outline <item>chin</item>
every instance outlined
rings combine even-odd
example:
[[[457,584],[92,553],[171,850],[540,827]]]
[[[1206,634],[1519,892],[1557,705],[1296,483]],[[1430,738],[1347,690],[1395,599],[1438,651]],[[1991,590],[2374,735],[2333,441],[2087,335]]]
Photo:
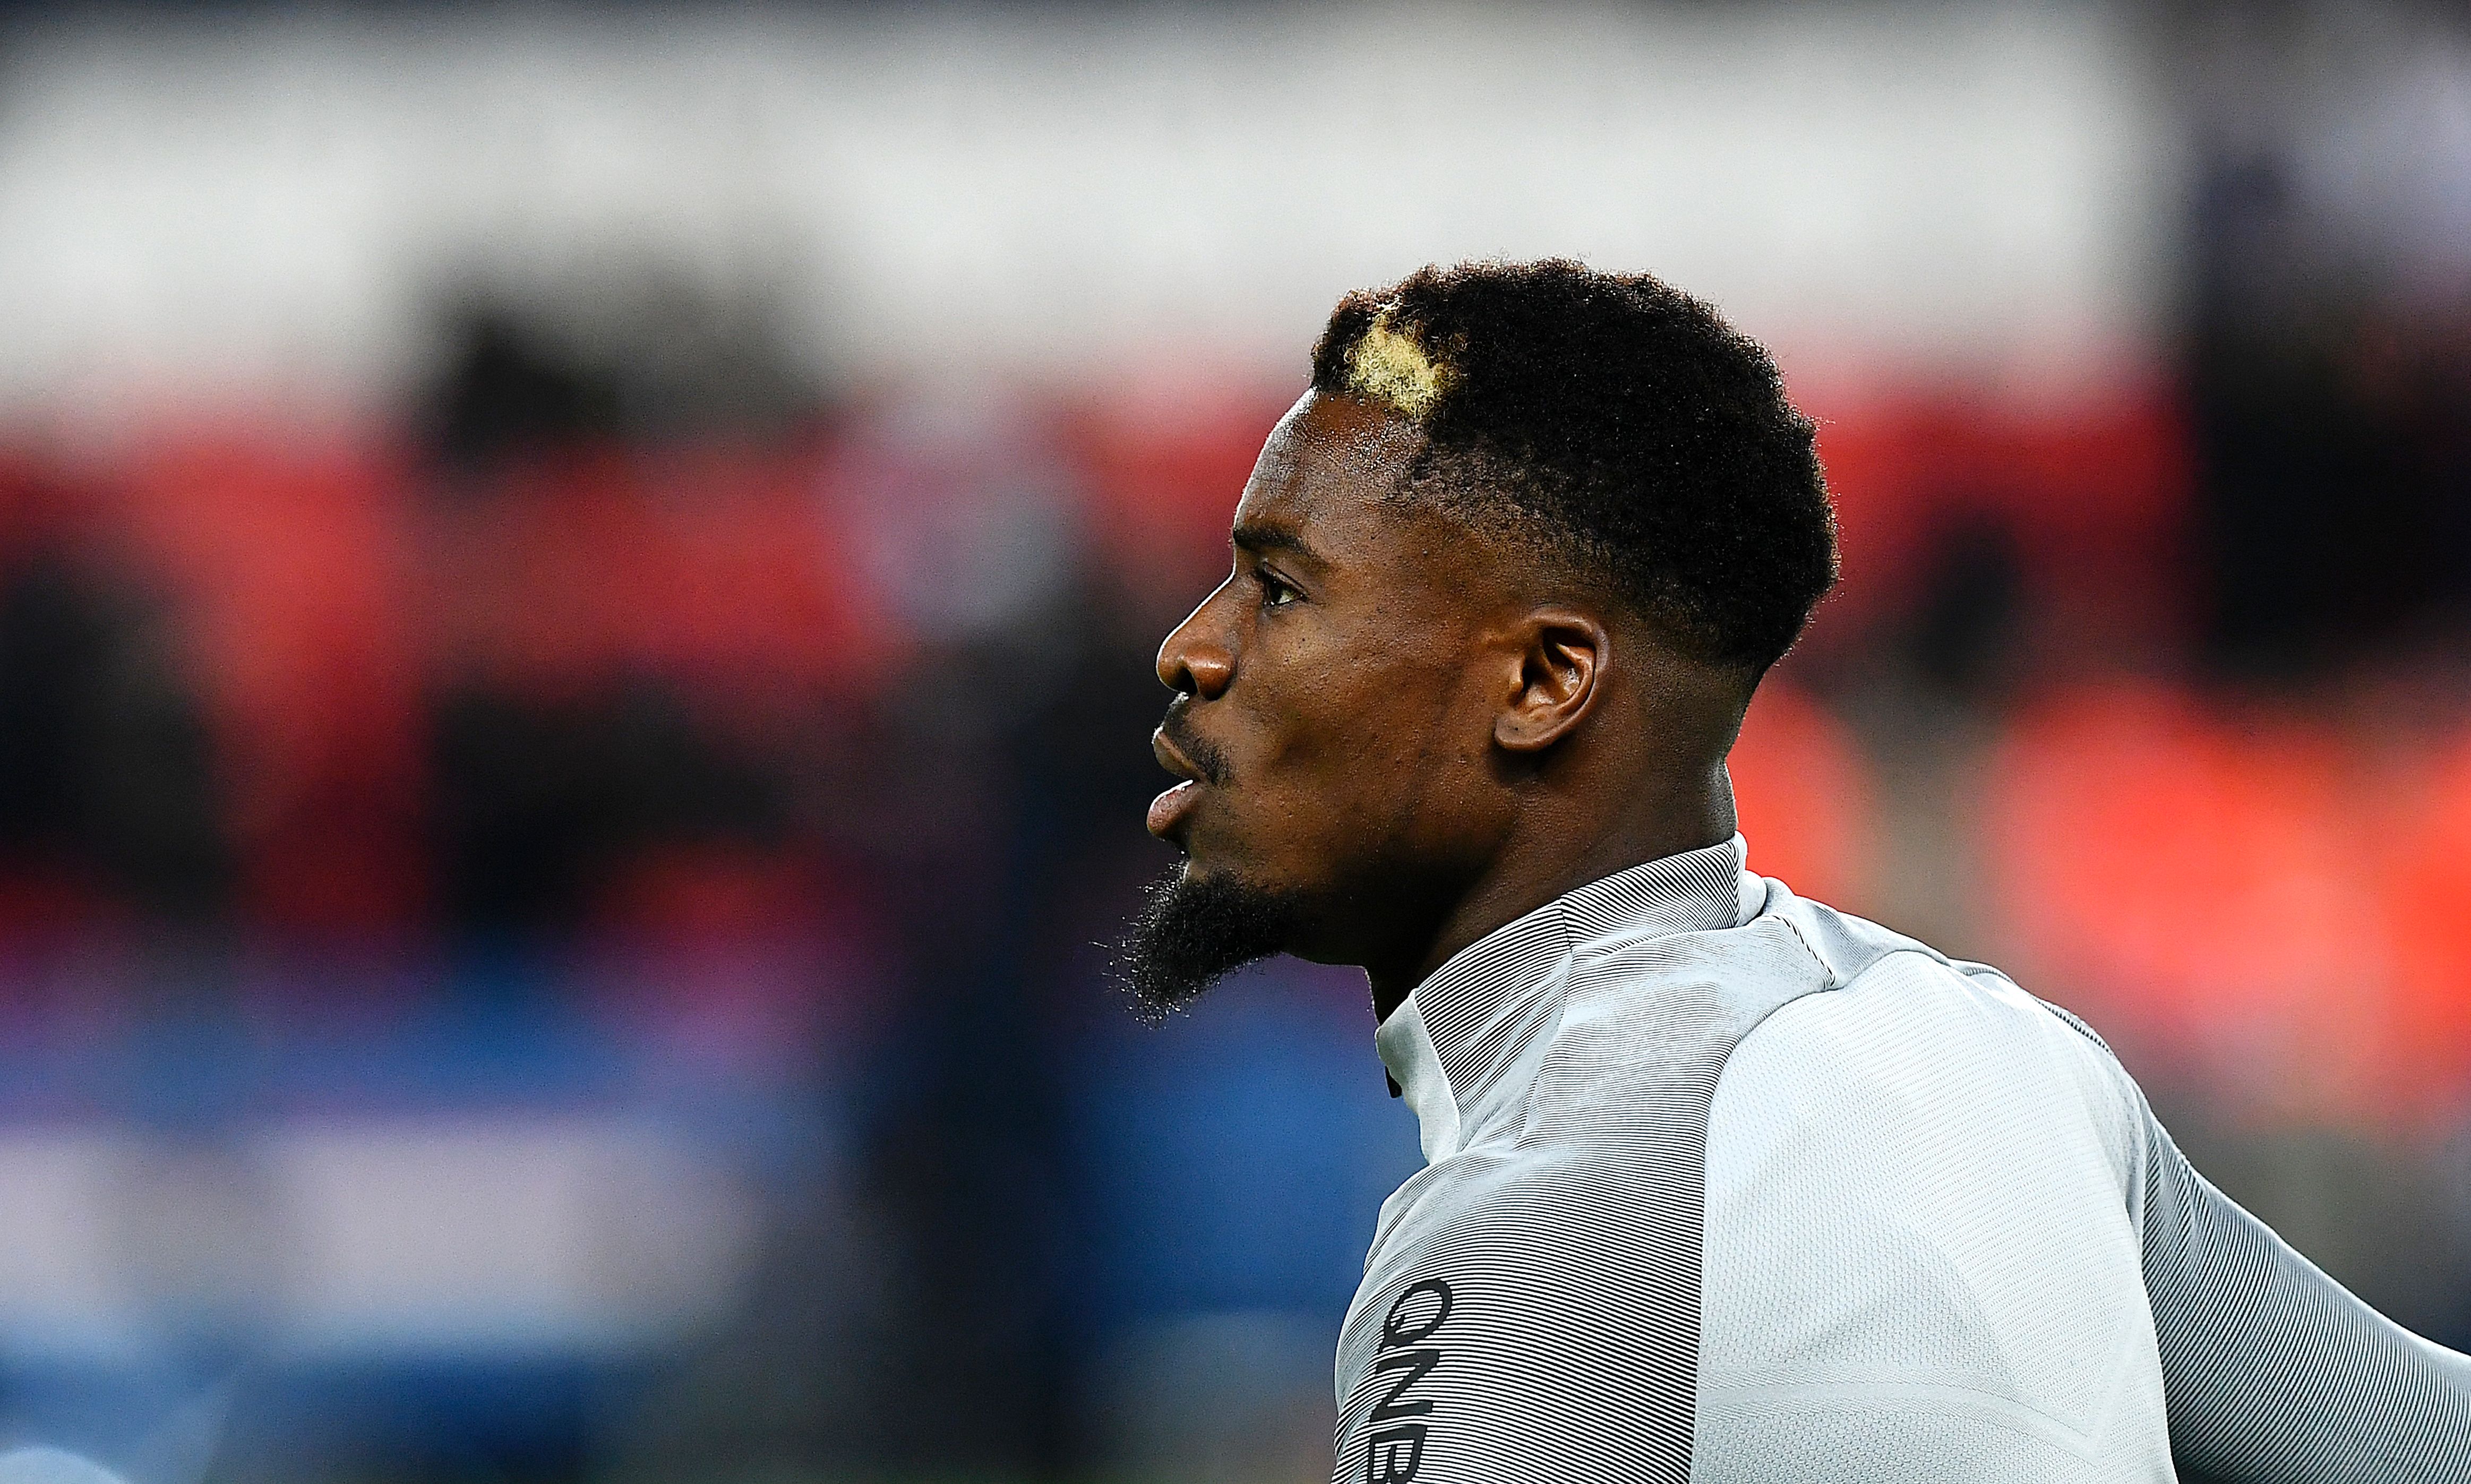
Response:
[[[1241,883],[1250,879],[1237,863],[1242,858],[1240,853],[1229,851],[1222,840],[1212,838],[1209,833],[1188,829],[1168,841],[1181,853],[1181,861],[1173,870],[1180,879],[1195,883],[1228,880]]]
[[[1121,978],[1144,1018],[1158,1019],[1186,1006],[1222,978],[1244,965],[1286,950],[1296,935],[1297,903],[1287,893],[1262,888],[1233,874],[1198,869],[1189,859],[1156,882],[1118,954]]]
[[[1188,856],[1168,872],[1168,876],[1179,890],[1194,892],[1236,892],[1252,899],[1273,894],[1253,875],[1220,861]]]
[[[1283,898],[1295,895],[1294,889],[1284,883],[1279,874],[1259,869],[1242,854],[1206,848],[1199,851],[1186,849],[1182,860],[1171,872],[1183,883],[1214,889],[1235,888],[1252,895],[1276,895]]]

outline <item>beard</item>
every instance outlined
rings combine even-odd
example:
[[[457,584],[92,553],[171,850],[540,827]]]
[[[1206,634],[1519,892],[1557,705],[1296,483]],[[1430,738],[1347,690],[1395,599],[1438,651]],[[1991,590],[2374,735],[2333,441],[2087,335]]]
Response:
[[[1136,1016],[1150,1024],[1162,1023],[1236,969],[1282,951],[1289,941],[1298,914],[1296,897],[1225,878],[1191,880],[1180,865],[1147,886],[1145,903],[1117,948],[1117,977],[1131,997]]]

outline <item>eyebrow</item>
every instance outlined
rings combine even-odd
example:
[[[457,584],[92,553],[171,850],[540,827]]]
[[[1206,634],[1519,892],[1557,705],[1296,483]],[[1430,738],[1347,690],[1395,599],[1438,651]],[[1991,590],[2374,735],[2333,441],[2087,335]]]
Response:
[[[1320,554],[1297,533],[1285,527],[1259,523],[1245,523],[1236,527],[1232,533],[1232,543],[1239,549],[1253,553],[1284,552],[1317,563],[1325,561]]]

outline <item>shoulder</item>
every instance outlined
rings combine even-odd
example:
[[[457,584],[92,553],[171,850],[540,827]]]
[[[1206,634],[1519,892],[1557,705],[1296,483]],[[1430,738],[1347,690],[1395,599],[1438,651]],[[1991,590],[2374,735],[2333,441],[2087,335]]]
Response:
[[[1788,898],[1771,912],[1826,967],[1827,987],[1794,997],[1759,1020],[1731,1049],[1718,1085],[1710,1142],[1743,1121],[1770,1123],[1785,1110],[1823,1119],[1862,1112],[1864,1127],[1893,1126],[1933,1133],[1935,1125],[2030,1105],[2046,1120],[2051,1138],[2093,1140],[2125,1188],[2142,1149],[2142,1096],[2109,1049],[2083,1022],[2028,993],[1996,967],[1950,958],[1917,940],[1805,899]]]
[[[1816,1363],[1965,1378],[1962,1384],[2011,1386],[2015,1336],[2035,1332],[2054,1292],[2071,1293],[2088,1347],[2068,1363],[2085,1362],[2143,1307],[2132,1204],[2140,1148],[2131,1085],[2098,1042],[1994,971],[1952,962],[1917,945],[1874,956],[1841,986],[1781,1006],[1742,1040],[1723,1070],[1710,1112],[1706,1171],[1711,1358],[1720,1370]]]
[[[2002,1169],[2064,1159],[2101,1171],[2123,1200],[2130,1190],[2142,1141],[2135,1089],[2105,1046],[2001,976],[1916,952],[1882,955],[1841,988],[1803,996],[1775,1010],[1736,1045],[1720,1074],[1708,1122],[1711,1185],[1755,1168],[1771,1179],[1804,1167],[1813,1175],[1831,1168],[1867,1169],[1874,1183],[1940,1175],[1970,1180],[1989,1172],[1946,1168],[1957,1150],[1995,1159]]]

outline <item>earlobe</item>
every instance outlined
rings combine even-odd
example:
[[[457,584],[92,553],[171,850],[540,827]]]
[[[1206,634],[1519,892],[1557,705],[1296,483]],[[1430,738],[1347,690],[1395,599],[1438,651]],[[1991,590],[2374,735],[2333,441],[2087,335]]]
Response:
[[[1610,653],[1610,635],[1594,618],[1570,610],[1544,610],[1530,615],[1520,626],[1511,695],[1494,722],[1495,744],[1514,752],[1539,753],[1571,734],[1592,710],[1600,694]]]

